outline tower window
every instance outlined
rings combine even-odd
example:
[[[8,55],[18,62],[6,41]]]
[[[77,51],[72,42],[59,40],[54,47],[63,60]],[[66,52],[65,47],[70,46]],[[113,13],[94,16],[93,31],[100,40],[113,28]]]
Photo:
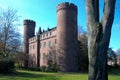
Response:
[[[55,39],[55,45],[57,43],[57,39]]]

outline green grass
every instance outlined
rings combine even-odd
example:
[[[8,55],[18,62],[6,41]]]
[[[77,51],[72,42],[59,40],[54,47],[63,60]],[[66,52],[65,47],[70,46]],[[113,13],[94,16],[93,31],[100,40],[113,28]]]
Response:
[[[9,75],[5,74],[7,75],[3,74],[0,74],[0,80],[87,80],[88,78],[88,74],[86,73],[49,73],[45,72],[47,73],[43,72],[33,71],[21,70],[17,70],[17,72],[13,74],[7,74]],[[109,80],[120,80],[120,75],[114,74],[109,74]]]

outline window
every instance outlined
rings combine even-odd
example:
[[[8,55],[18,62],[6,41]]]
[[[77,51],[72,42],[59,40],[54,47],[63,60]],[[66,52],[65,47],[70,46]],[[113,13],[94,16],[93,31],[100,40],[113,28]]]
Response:
[[[43,34],[43,39],[45,36],[45,34]]]
[[[52,52],[49,52],[49,59],[52,60],[53,59],[53,55]]]
[[[35,45],[33,45],[33,50],[35,47]]]
[[[57,39],[55,39],[55,45],[57,43]]]
[[[49,45],[50,48],[52,46],[52,42],[50,40],[48,45]]]
[[[51,31],[50,33],[50,37],[52,35]]]
[[[44,62],[46,58],[46,57],[45,53],[43,53],[42,58]]]
[[[32,46],[30,44],[29,50],[33,49],[32,48]]]
[[[46,33],[46,38],[48,35],[48,33]]]
[[[44,42],[44,47],[46,47],[46,42]]]

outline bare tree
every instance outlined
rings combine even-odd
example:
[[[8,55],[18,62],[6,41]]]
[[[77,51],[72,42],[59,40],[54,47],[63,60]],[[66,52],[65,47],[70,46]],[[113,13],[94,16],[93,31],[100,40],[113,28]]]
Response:
[[[88,54],[87,41],[87,34],[85,30],[80,26],[78,30],[78,65],[79,63],[78,67],[79,65],[79,70],[86,71],[84,70],[88,70]]]
[[[49,54],[47,56],[47,61],[52,61],[54,65],[55,63],[57,66],[57,60],[58,62],[57,55],[57,50],[55,46],[56,45],[54,45],[50,47],[48,51],[49,51]]]
[[[103,20],[99,21],[99,0],[85,0],[86,2],[87,19],[87,23],[88,35],[88,48],[89,64],[89,75],[88,80],[108,80],[107,67],[107,52],[109,44],[111,33],[112,24],[114,19],[114,14],[115,4],[116,0],[104,0],[104,7],[102,19]]]
[[[1,11],[0,22],[0,41],[3,45],[2,44],[3,50],[4,51],[5,51],[9,49],[10,50],[14,50],[15,51],[20,48],[18,48],[21,44],[20,34],[21,33],[17,32],[16,23],[18,20],[17,11],[16,10],[12,8],[7,8],[9,9],[3,10]]]
[[[108,55],[108,62],[112,62],[114,63],[110,65],[113,66],[117,67],[118,66],[117,63],[117,56],[116,52],[111,49],[113,48],[109,48],[107,52],[108,52],[107,57]]]
[[[118,48],[116,52],[117,54],[117,63],[120,67],[120,48],[119,49]]]
[[[78,30],[78,41],[79,41],[86,46],[87,46],[87,33],[83,28],[81,25]]]
[[[117,54],[120,54],[120,48],[118,49],[117,50]]]

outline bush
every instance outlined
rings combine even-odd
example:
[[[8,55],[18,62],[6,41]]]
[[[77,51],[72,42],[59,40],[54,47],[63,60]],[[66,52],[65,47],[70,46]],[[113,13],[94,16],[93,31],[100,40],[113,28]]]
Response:
[[[15,61],[14,56],[9,54],[9,53],[0,52],[0,73],[9,73],[14,71],[15,67]]]
[[[0,73],[9,73],[14,71],[15,67],[14,64],[16,63],[12,60],[7,61],[9,60],[3,60],[1,61],[0,62]]]
[[[54,66],[48,67],[46,68],[46,72],[57,72],[58,71],[58,67],[56,65],[52,65]]]
[[[39,71],[40,71],[40,67],[31,67],[27,68],[28,70]]]
[[[59,68],[59,67],[56,62],[55,64],[52,60],[48,60],[47,65],[48,65],[46,69],[47,72],[57,72]]]
[[[45,66],[41,66],[40,69],[42,72],[46,72],[46,68],[48,67]]]
[[[41,68],[40,68],[42,72],[57,72],[59,68],[59,67],[56,62],[55,64],[52,60],[48,60],[47,65],[48,66],[41,66]]]

